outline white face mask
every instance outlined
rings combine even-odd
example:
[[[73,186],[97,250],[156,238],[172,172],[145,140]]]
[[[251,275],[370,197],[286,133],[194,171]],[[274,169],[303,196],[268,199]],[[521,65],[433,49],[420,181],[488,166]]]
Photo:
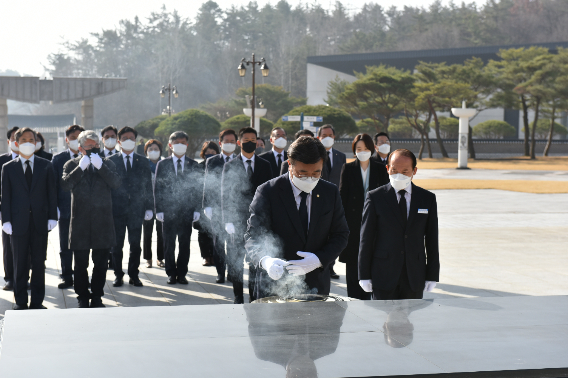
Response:
[[[392,186],[396,191],[399,191],[405,189],[410,183],[412,179],[413,178],[408,176],[398,173],[400,174],[389,175],[389,179]]]
[[[370,151],[359,151],[361,152],[356,152],[356,155],[359,161],[365,162],[365,161],[369,160],[372,154]]]
[[[148,158],[151,160],[155,160],[159,159],[160,155],[160,152],[158,151],[152,150],[154,151],[148,151]]]
[[[19,145],[20,151],[21,154],[26,156],[33,155],[33,154],[35,151],[35,144],[31,143],[24,143]]]
[[[40,150],[42,146],[42,143],[40,142],[36,142],[35,146],[35,150],[36,152]]]
[[[135,142],[129,139],[128,140],[122,141],[121,142],[121,149],[125,151],[130,151],[134,150],[135,146]]]
[[[274,141],[274,147],[281,149],[285,148],[287,144],[287,140],[281,136]]]
[[[186,153],[187,149],[187,145],[179,143],[177,144],[173,144],[172,147],[173,152],[178,155],[183,155]]]
[[[292,175],[292,181],[293,183],[296,187],[304,192],[309,193],[315,188],[319,181],[319,177],[318,179],[310,177],[299,178],[294,175]]]
[[[378,152],[382,153],[383,154],[388,154],[390,151],[390,145],[388,144],[383,144],[378,147]]]
[[[236,148],[236,144],[232,143],[223,143],[222,146],[222,150],[225,152],[229,153],[233,153],[234,152]]]
[[[322,139],[321,142],[325,148],[329,148],[333,146],[334,142],[334,139],[330,137],[326,137]]]
[[[117,143],[117,139],[115,138],[109,138],[105,140],[104,141],[104,146],[109,149],[113,149],[116,145]]]
[[[69,148],[72,150],[77,151],[79,146],[79,144],[78,140],[70,140],[72,141],[68,141]]]
[[[10,141],[10,149],[15,152],[19,152],[19,148],[20,147],[16,146],[15,141]]]

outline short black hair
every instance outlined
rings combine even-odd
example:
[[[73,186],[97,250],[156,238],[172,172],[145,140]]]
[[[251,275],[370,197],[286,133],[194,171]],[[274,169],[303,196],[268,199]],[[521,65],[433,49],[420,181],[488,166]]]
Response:
[[[334,137],[336,134],[334,127],[330,124],[326,124],[322,126],[318,129],[318,137],[320,137],[323,129],[331,129],[333,133]]]
[[[170,143],[178,139],[185,138],[189,143],[189,138],[188,134],[183,131],[176,131],[170,135],[169,140]]]
[[[16,132],[19,128],[18,126],[15,126],[13,127],[7,131],[7,139],[10,140],[12,136],[12,134]]]
[[[249,127],[245,127],[240,129],[238,135],[238,139],[241,140],[244,134],[250,133],[254,133],[256,138],[257,137],[258,137],[257,131],[253,128]]]
[[[325,162],[327,158],[327,153],[325,148],[321,142],[317,139],[309,136],[302,136],[291,144],[288,150],[288,156],[290,161],[290,165],[295,165],[296,162],[300,162],[306,164],[314,164],[322,160]]]
[[[119,130],[118,135],[118,139],[120,139],[122,135],[126,133],[131,132],[135,135],[135,139],[137,138],[138,134],[138,132],[133,128],[129,126],[125,126]]]
[[[390,165],[391,160],[393,156],[395,153],[412,159],[412,169],[416,168],[417,164],[417,160],[416,157],[410,150],[406,149],[398,149],[392,152],[391,152],[389,156],[388,155],[387,165]]]
[[[258,138],[256,139],[262,141],[265,146],[266,144],[266,143],[264,139],[262,138]]]
[[[112,125],[109,125],[102,129],[101,133],[101,137],[103,137],[106,132],[109,131],[114,131],[115,135],[118,135],[118,131],[116,127]]]
[[[352,143],[352,150],[354,155],[356,155],[356,146],[359,141],[363,141],[365,147],[371,152],[371,156],[375,151],[375,150],[372,139],[371,139],[370,135],[369,135],[365,133],[361,133],[363,134],[358,134],[354,139]]]
[[[71,125],[66,131],[66,137],[67,137],[71,134],[77,131],[78,131],[82,132],[86,130],[81,126],[79,125]]]
[[[299,130],[299,131],[295,133],[294,139],[296,140],[297,139],[301,136],[309,136],[314,137],[314,135],[312,131],[308,129],[302,129],[304,130]]]
[[[284,131],[285,134],[287,134],[286,130],[285,130],[281,127],[275,127],[271,130],[270,137],[272,137],[274,132],[278,130],[280,130]]]
[[[238,137],[238,136],[236,132],[232,129],[226,129],[222,131],[221,131],[219,135],[219,142],[222,143],[223,141],[224,136],[229,135],[234,135],[234,136],[237,141]]]
[[[15,139],[19,144],[19,140],[23,134],[27,132],[31,132],[33,134],[35,142],[36,140],[36,143],[38,139],[37,134],[34,130],[28,127],[24,127],[19,129],[18,129],[15,134]]]
[[[378,137],[383,136],[387,137],[390,143],[390,138],[386,132],[380,132],[374,135],[374,143],[377,144],[378,138]]]
[[[212,149],[216,151],[216,155],[220,153],[220,150],[218,144],[213,141],[205,141],[202,146],[201,153],[200,151],[200,156],[201,158],[205,158],[205,153],[207,149]]]

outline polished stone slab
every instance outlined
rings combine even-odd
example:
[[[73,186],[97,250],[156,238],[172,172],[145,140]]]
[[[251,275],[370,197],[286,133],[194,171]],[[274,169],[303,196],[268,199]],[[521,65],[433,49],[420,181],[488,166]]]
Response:
[[[2,337],[0,377],[135,377],[187,376],[204,377],[285,377],[288,372],[300,377],[359,377],[416,375],[516,377],[568,376],[568,296],[531,297],[518,296],[499,298],[475,298],[398,301],[357,301],[353,302],[137,307],[94,309],[70,309],[66,311],[7,311]]]

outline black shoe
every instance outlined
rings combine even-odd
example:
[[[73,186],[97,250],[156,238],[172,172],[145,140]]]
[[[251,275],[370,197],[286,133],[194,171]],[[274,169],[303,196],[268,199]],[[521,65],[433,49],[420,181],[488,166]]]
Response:
[[[29,305],[29,309],[46,309],[48,308],[41,304],[33,304],[33,303]]]
[[[85,299],[78,299],[78,308],[88,308],[90,307],[89,303],[89,300]]]
[[[338,274],[332,269],[330,271],[330,277],[333,279],[338,279],[340,278]]]
[[[177,280],[178,283],[186,285],[188,284],[188,280],[184,277],[178,277]]]
[[[65,289],[71,287],[75,286],[74,285],[73,279],[62,279],[62,281],[58,286],[59,289]]]
[[[20,304],[15,303],[12,307],[13,310],[24,310],[28,309],[28,307],[27,303],[25,304]]]
[[[216,281],[216,283],[225,283],[225,278],[223,274],[223,276],[219,275],[218,274]]]
[[[176,277],[172,276],[169,276],[167,282],[167,284],[172,285],[176,284],[177,282]]]
[[[8,280],[3,287],[3,290],[8,291],[13,291],[13,281],[9,280]]]
[[[130,285],[134,285],[136,287],[141,287],[144,285],[138,277],[133,277],[135,278],[130,278],[129,283]]]
[[[237,295],[234,300],[234,304],[244,304],[244,300],[243,295]]]
[[[123,285],[124,281],[123,282],[123,277],[118,278],[117,276],[113,282],[113,287],[119,287]]]
[[[92,300],[91,301],[90,308],[104,308],[107,307],[103,304],[101,299],[94,299]]]

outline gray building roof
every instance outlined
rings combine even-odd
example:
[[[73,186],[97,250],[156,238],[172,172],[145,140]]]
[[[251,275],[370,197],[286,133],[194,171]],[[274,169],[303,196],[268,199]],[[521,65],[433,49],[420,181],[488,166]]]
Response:
[[[74,114],[54,115],[14,115],[8,114],[8,129],[15,126],[22,127],[29,127],[33,129],[38,129],[42,132],[48,128],[66,127],[71,125],[76,124],[76,118]]]

